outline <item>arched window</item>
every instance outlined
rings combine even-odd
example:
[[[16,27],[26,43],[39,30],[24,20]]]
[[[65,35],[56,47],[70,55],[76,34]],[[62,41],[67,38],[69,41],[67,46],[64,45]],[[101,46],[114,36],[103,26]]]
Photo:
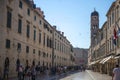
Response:
[[[35,65],[35,60],[33,60],[32,65]]]

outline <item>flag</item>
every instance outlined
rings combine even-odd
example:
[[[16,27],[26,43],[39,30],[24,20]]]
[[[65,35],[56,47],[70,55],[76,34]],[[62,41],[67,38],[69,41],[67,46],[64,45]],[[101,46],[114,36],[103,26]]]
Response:
[[[116,47],[117,42],[116,38],[114,36],[112,37],[113,43]]]
[[[118,36],[116,29],[116,25],[113,32],[113,43],[116,47],[117,44],[117,40]]]
[[[116,47],[117,43],[117,39],[120,35],[120,28],[118,24],[117,23],[116,21],[113,33],[113,43]],[[117,31],[116,29],[117,26]]]
[[[118,37],[115,27],[114,29],[114,39],[117,39]]]

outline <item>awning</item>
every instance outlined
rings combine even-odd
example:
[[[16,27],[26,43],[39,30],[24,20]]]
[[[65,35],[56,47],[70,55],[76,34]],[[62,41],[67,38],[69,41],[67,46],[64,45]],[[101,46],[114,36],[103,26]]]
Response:
[[[119,56],[115,56],[115,60],[116,59],[120,58],[120,54]]]
[[[92,65],[97,63],[101,60],[96,60],[98,61],[94,61],[89,64]]]
[[[116,59],[120,58],[120,56],[118,56],[116,57],[114,58]]]
[[[110,56],[105,58],[101,61],[99,62],[102,64],[103,64],[109,60],[113,58],[113,56]]]
[[[100,63],[103,63],[106,58],[105,58],[101,60]]]
[[[95,64],[95,61],[94,61],[89,64],[91,65]]]

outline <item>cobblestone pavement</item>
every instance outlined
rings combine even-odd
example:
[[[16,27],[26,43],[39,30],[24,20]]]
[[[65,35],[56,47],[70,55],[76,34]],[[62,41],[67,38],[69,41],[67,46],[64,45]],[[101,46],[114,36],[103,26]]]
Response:
[[[94,79],[92,80],[112,80],[112,77],[106,74],[102,74],[97,72],[94,72],[90,70],[87,70],[88,74]]]
[[[78,71],[70,72],[59,74],[61,75],[56,74],[58,75],[49,75],[51,76],[44,75],[40,75],[36,77],[36,80],[112,80],[112,77],[105,74],[101,74],[97,72],[94,72],[90,70],[87,70],[82,72]],[[8,80],[19,80],[16,78],[11,78]],[[25,78],[25,80],[30,80],[26,78]]]
[[[45,75],[40,75],[36,77],[36,80],[55,80],[57,75],[53,75],[49,76]],[[16,77],[12,78],[8,79],[10,80],[18,80],[18,78]],[[25,77],[24,80],[31,80],[31,76],[29,79],[29,77]]]
[[[72,74],[71,74],[64,78],[60,79],[61,80],[93,80],[91,76],[85,71],[80,72],[79,70],[79,72]]]
[[[36,80],[60,80],[60,79],[65,77],[69,75],[67,74],[71,75],[69,74],[73,74],[79,71],[73,71],[75,72],[70,72],[64,73],[57,75],[59,74],[54,75],[50,75],[48,76],[44,74],[45,75],[40,75],[36,77]],[[10,80],[18,80],[18,78],[16,77],[12,78],[8,79]],[[27,78],[26,76],[24,80],[29,80],[28,76]],[[31,79],[30,78],[30,80],[31,80]]]
[[[71,75],[69,75],[66,77],[59,80],[112,80],[112,77],[105,74],[101,74],[97,72],[94,72],[90,70],[86,70],[85,72],[78,72]]]

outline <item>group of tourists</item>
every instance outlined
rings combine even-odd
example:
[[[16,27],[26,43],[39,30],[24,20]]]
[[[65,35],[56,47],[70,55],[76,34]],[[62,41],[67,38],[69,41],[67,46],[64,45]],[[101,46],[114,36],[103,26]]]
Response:
[[[60,66],[53,67],[49,67],[49,68],[45,66],[36,65],[28,66],[29,65],[25,66],[25,67],[24,69],[23,65],[21,65],[19,66],[17,72],[18,70],[18,80],[36,80],[36,77],[40,75],[41,74],[47,75],[46,76],[48,79],[49,75],[54,75],[58,74],[65,73],[68,71],[72,70],[73,68],[75,71],[75,67]]]
[[[17,69],[18,75],[18,80],[35,80],[36,72],[36,66],[35,65],[29,66],[27,65],[24,69],[23,65],[20,64]]]
[[[34,63],[31,65],[30,66],[27,62],[26,65],[27,66],[22,65],[19,61],[19,59],[16,63],[16,70],[18,74],[17,73],[18,80],[36,80],[37,76],[40,76],[38,75],[43,74],[47,76],[48,78],[50,74],[51,75],[52,75],[65,73],[72,70],[82,70],[80,71],[84,70],[84,68],[79,66],[80,67],[76,66],[56,66],[50,67],[44,66],[40,66],[40,64],[35,65],[35,63]],[[3,79],[4,80],[8,80],[9,66],[8,64],[5,64],[4,72]]]
[[[66,66],[64,67],[53,67],[49,68],[45,66],[35,65],[34,64],[30,66],[28,65],[27,65],[24,67],[21,63],[17,68],[18,76],[18,80],[36,80],[36,77],[40,75],[41,74],[45,74],[48,79],[49,75],[54,75],[58,73],[59,74],[67,71],[67,67]]]

